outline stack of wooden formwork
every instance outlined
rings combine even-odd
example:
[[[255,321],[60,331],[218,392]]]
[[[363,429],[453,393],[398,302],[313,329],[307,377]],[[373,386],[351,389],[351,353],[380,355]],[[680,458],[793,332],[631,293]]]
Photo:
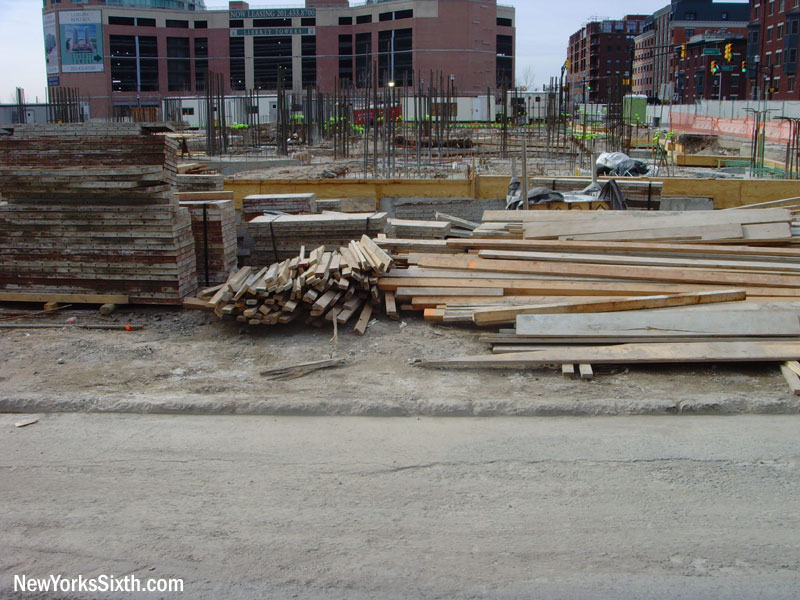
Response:
[[[176,304],[197,289],[194,249],[189,212],[179,207],[173,193],[176,170],[177,143],[140,124],[60,124],[15,126],[13,135],[0,137],[0,192],[7,202],[0,207],[0,251],[4,258],[0,267],[0,289],[5,300],[14,299],[16,294],[26,294],[24,298],[79,295],[84,298],[113,295],[137,303]]]
[[[291,214],[304,214],[316,212],[315,194],[311,193],[307,194],[266,194],[250,195],[244,198],[242,204],[242,219],[245,223],[270,211],[276,211]]]
[[[233,200],[198,200],[196,201],[183,201],[179,204],[190,211],[196,254],[197,271],[199,283],[205,287],[223,283],[237,266],[237,232],[235,208]]]
[[[299,215],[263,216],[254,218],[246,224],[247,230],[254,243],[253,251],[248,260],[248,264],[259,267],[297,256],[301,247],[334,246],[347,245],[351,240],[360,239],[362,235],[372,236],[385,232],[387,224],[387,214],[382,212],[370,213],[328,213],[320,215]]]

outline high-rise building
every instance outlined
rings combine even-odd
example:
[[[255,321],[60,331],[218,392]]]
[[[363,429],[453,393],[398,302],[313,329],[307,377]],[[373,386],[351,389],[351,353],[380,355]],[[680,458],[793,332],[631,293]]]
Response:
[[[322,92],[332,92],[338,86],[365,87],[372,65],[376,65],[379,85],[411,86],[417,76],[428,86],[432,73],[453,82],[459,96],[480,96],[514,84],[516,32],[514,7],[497,5],[496,0],[388,0],[351,6],[347,0],[306,0],[304,8],[251,9],[247,2],[230,1],[228,10],[206,10],[203,0],[45,0],[44,15],[45,39],[58,38],[46,56],[49,85],[79,89],[80,95],[89,99],[92,118],[111,118],[118,106],[159,106],[164,97],[204,94],[208,73],[221,75],[228,93],[276,89],[281,73],[285,87],[297,93],[312,86]],[[93,52],[76,52],[75,35],[90,40]]]

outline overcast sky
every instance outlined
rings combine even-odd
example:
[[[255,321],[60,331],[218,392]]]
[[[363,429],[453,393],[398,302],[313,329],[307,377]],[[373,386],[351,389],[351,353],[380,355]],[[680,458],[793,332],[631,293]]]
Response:
[[[516,6],[517,44],[517,78],[523,82],[528,71],[534,73],[534,85],[538,87],[547,82],[550,76],[558,75],[560,67],[566,56],[566,48],[569,35],[579,29],[582,23],[594,17],[619,19],[626,14],[649,14],[668,4],[668,0],[615,0],[611,3],[594,0],[502,0],[501,4]],[[28,101],[44,100],[46,82],[41,12],[40,0],[0,0],[0,96],[0,104],[12,101],[16,87],[24,87]],[[302,6],[302,3],[270,0],[257,0],[250,3],[251,7],[284,6]],[[207,0],[208,8],[227,8],[228,3],[214,0]]]

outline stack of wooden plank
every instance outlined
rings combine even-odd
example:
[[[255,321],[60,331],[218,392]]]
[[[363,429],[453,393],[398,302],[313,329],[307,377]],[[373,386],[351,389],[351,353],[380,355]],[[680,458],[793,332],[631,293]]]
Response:
[[[389,225],[387,234],[394,238],[409,239],[444,239],[450,233],[451,225],[450,221],[439,221],[411,220],[391,218],[387,220]]]
[[[350,241],[347,245],[328,251],[323,245],[308,253],[303,247],[298,256],[258,269],[248,266],[234,273],[223,285],[206,290],[198,297],[185,302],[185,307],[212,310],[220,317],[233,316],[239,321],[253,325],[270,325],[283,324],[299,320],[318,327],[329,325],[336,327],[344,325],[358,314],[355,333],[364,334],[375,307],[385,300],[387,313],[393,316],[397,315],[392,294],[383,295],[377,287],[378,278],[392,267],[391,257],[377,246],[368,236],[363,235],[359,241]]]
[[[266,211],[277,211],[289,214],[299,214],[316,212],[315,194],[311,193],[302,193],[300,194],[261,194],[248,196],[243,199],[242,208],[242,218],[245,223],[255,218],[264,215]]]
[[[206,286],[216,285],[225,282],[231,273],[237,266],[237,234],[236,213],[233,200],[202,200],[198,201],[182,201],[180,205],[188,209],[191,217],[196,257],[196,265],[199,283]]]
[[[177,189],[182,192],[219,191],[224,190],[224,176],[219,173],[203,173],[199,174],[191,173],[181,173],[176,175],[176,179]]]
[[[483,223],[473,233],[474,237],[497,237],[532,240],[597,241],[617,242],[624,241],[682,242],[726,244],[785,244],[793,241],[794,214],[790,209],[774,208],[746,211],[694,211],[682,212],[634,211],[486,211]]]
[[[373,236],[384,232],[387,225],[387,214],[382,212],[374,213],[328,213],[320,215],[299,215],[263,216],[254,218],[246,224],[247,231],[253,241],[253,251],[248,260],[248,264],[257,266],[279,261],[297,256],[301,247],[340,246],[348,244],[350,240],[359,239],[363,235]]]
[[[13,135],[0,137],[0,187],[7,203],[0,208],[0,252],[5,256],[0,267],[0,286],[4,300],[14,299],[15,294],[25,294],[25,298],[72,295],[120,295],[134,303],[178,303],[197,288],[194,248],[189,212],[179,206],[173,195],[177,142],[164,136],[152,134],[146,125],[29,125],[14,129]]]

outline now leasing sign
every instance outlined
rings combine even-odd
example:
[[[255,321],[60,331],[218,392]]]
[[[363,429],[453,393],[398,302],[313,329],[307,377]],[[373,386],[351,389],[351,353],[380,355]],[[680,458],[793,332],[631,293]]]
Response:
[[[102,13],[98,11],[64,11],[59,13],[61,56],[62,73],[104,72],[103,38],[102,31]]]

